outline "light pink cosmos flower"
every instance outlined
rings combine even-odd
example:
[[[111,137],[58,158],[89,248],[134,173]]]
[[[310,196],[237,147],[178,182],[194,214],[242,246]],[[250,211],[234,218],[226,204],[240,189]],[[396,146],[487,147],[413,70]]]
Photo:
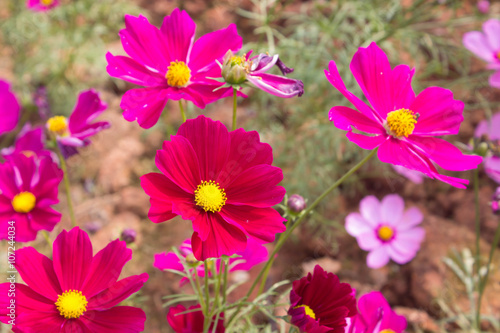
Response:
[[[247,239],[247,247],[243,252],[237,253],[240,257],[230,258],[229,261],[229,271],[248,271],[254,266],[260,263],[268,260],[269,256],[267,248],[263,245],[252,238]],[[153,266],[161,270],[170,269],[180,271],[184,271],[184,267],[181,262],[179,257],[173,252],[163,253],[155,254]],[[196,268],[190,269],[192,273],[195,269],[198,276],[203,277],[205,276],[205,272],[203,263],[197,261],[194,256],[191,244],[191,239],[186,239],[181,245],[179,249],[181,254],[186,262],[194,265],[198,264]],[[220,258],[209,264],[213,264],[218,271],[220,267]],[[182,278],[180,282],[181,286],[189,280],[186,278]]]
[[[374,42],[366,48],[359,48],[351,61],[350,69],[370,104],[371,107],[348,91],[340,76],[335,62],[330,60],[329,71],[325,70],[326,77],[358,110],[342,106],[335,106],[330,111],[329,116],[337,128],[348,131],[347,138],[364,149],[373,149],[378,147],[378,157],[383,162],[401,166],[424,173],[431,178],[435,178],[459,188],[464,188],[469,181],[439,174],[433,162],[446,170],[461,171],[476,168],[483,158],[477,156],[463,155],[459,149],[447,142],[433,136],[457,134],[463,118],[462,114],[464,103],[453,99],[452,91],[438,87],[428,87],[416,97],[411,86],[411,80],[414,73],[407,65],[399,65],[392,69],[386,55]],[[353,132],[353,127],[361,133]]]
[[[367,265],[371,268],[378,268],[382,267],[388,263],[390,258],[399,264],[405,264],[412,260],[416,255],[425,236],[425,232],[423,228],[417,227],[423,219],[423,215],[418,208],[413,207],[405,211],[405,205],[403,199],[395,194],[388,195],[380,202],[373,196],[368,196],[361,200],[359,209],[360,213],[352,213],[347,216],[345,227],[347,232],[356,238],[361,249],[370,252],[367,257]]]
[[[54,241],[52,260],[41,254],[32,247],[25,247],[16,251],[15,267],[25,284],[15,283],[15,299],[9,289],[13,286],[9,283],[0,283],[0,321],[7,324],[10,319],[8,307],[13,299],[15,303],[15,324],[12,328],[15,333],[53,333],[57,332],[88,333],[136,333],[144,331],[145,312],[135,307],[118,305],[132,294],[140,290],[148,278],[148,274],[135,275],[118,280],[124,266],[132,257],[132,252],[123,241],[115,240],[94,255],[89,235],[76,227],[69,231],[63,230]]]
[[[10,90],[10,85],[6,81],[0,80],[0,135],[6,132],[13,130],[17,125],[19,121],[20,110],[20,106],[14,94]]]
[[[27,8],[33,11],[42,12],[47,11],[59,5],[59,1],[57,0],[28,0],[26,4]]]
[[[46,126],[48,130],[54,134],[65,158],[77,153],[76,147],[88,146],[91,142],[89,138],[102,130],[110,127],[110,123],[106,121],[91,123],[97,117],[108,107],[99,97],[98,93],[91,89],[80,93],[76,105],[69,118],[62,116],[55,116],[48,119]]]
[[[54,227],[61,219],[61,214],[51,207],[59,202],[58,197],[58,186],[63,177],[63,173],[51,159],[47,157],[37,158],[33,156],[29,158],[21,153],[10,156],[8,161],[0,165],[0,239],[7,239],[9,222],[14,220],[16,242],[26,242],[34,240],[40,230],[52,231]]]
[[[26,123],[23,127],[19,133],[13,146],[0,150],[0,154],[6,159],[16,154],[23,154],[27,156],[31,156],[34,155],[38,157],[45,156],[52,158],[55,161],[57,161],[57,156],[53,156],[53,153],[49,150],[45,149],[45,138],[42,127],[38,126],[33,128],[30,123]]]
[[[489,77],[489,84],[493,87],[500,88],[500,21],[495,19],[490,19],[483,24],[483,32],[473,31],[465,33],[463,37],[463,43],[466,48],[480,58],[488,63],[487,68],[496,71],[496,72]]]
[[[381,292],[375,291],[361,296],[358,301],[358,314],[349,320],[345,333],[401,333],[407,328],[407,321],[405,317],[398,315],[393,311]]]
[[[489,155],[484,158],[484,165],[486,174],[492,179],[500,185],[500,112],[494,115],[489,122],[485,120],[480,122],[476,128],[474,136],[477,138],[482,138],[484,135],[490,143],[490,151]]]
[[[196,25],[186,12],[176,8],[170,16],[166,16],[160,29],[150,24],[146,18],[142,16],[137,17],[126,15],[125,20],[126,29],[120,31],[123,48],[130,57],[122,56],[115,56],[108,52],[106,56],[108,62],[107,71],[109,75],[145,87],[127,91],[124,95],[120,105],[124,111],[123,116],[128,121],[137,121],[142,128],[149,128],[156,124],[168,99],[177,100],[182,99],[192,101],[198,108],[205,108],[205,105],[232,94],[232,87],[217,89],[224,84],[211,78],[221,77],[221,72],[216,60],[221,61],[227,50],[238,51],[242,45],[242,38],[238,35],[235,24],[231,24],[226,28],[205,35],[194,41]]]

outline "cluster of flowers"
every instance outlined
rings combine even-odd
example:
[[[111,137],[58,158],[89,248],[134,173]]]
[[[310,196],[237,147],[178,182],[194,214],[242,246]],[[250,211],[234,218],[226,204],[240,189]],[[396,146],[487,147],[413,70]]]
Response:
[[[184,262],[193,263],[191,272],[203,278],[219,272],[217,268],[207,273],[199,262],[215,257],[215,268],[223,256],[239,255],[229,260],[230,270],[246,270],[270,258],[264,244],[274,241],[276,234],[286,231],[285,220],[273,207],[284,200],[285,189],[278,185],[283,179],[283,171],[273,165],[272,147],[260,141],[258,132],[241,129],[230,131],[220,122],[201,116],[183,123],[176,134],[157,151],[155,162],[161,173],[150,173],[141,177],[141,186],[150,197],[149,219],[157,224],[178,216],[192,222],[193,235],[181,245],[180,256],[172,252],[156,255],[154,266],[163,270],[184,270]],[[124,118],[148,129],[157,123],[168,100],[187,100],[200,108],[233,94],[245,97],[241,85],[250,85],[279,97],[290,98],[304,94],[303,81],[266,73],[275,65],[285,74],[293,72],[275,55],[235,55],[243,46],[234,24],[194,40],[196,25],[185,11],[175,9],[157,29],[144,16],[125,16],[125,28],[119,33],[127,56],[106,55],[109,75],[144,87],[128,90],[121,99]],[[481,156],[465,155],[453,145],[434,136],[457,134],[463,118],[463,103],[454,99],[451,90],[431,86],[416,96],[411,85],[414,70],[403,64],[392,68],[386,54],[374,42],[367,47],[358,49],[349,66],[369,105],[347,89],[333,60],[325,71],[326,79],[356,107],[333,106],[328,115],[336,127],[347,132],[347,138],[362,148],[377,151],[380,161],[424,174],[463,189],[469,181],[440,174],[436,166],[455,171],[474,169],[482,162]],[[16,299],[18,313],[14,332],[82,331],[87,332],[139,332],[144,329],[145,313],[137,308],[116,305],[141,288],[148,276],[143,274],[118,280],[121,270],[132,254],[123,242],[116,240],[94,256],[88,235],[76,227],[57,235],[51,260],[30,247],[16,251],[16,268],[27,285],[18,284]],[[16,221],[17,242],[32,241],[40,230],[52,230],[62,216],[50,207],[58,202],[57,187],[64,175],[56,164],[90,142],[88,137],[109,126],[107,122],[90,122],[107,108],[93,90],[81,93],[70,118],[55,116],[47,120],[46,127],[62,152],[58,160],[45,147],[42,128],[24,127],[14,146],[1,151],[7,161],[0,165],[0,236],[6,239],[9,221]],[[288,313],[292,323],[304,332],[375,333],[403,332],[407,321],[393,311],[380,292],[363,295],[356,306],[355,290],[317,265],[313,273],[293,283]],[[360,202],[360,213],[351,213],[346,220],[346,230],[357,239],[361,248],[370,252],[367,259],[368,266],[378,268],[393,260],[402,265],[415,256],[424,237],[424,230],[417,226],[424,217],[415,207],[405,211],[403,198],[390,194],[380,202],[371,195]],[[169,310],[167,319],[176,332],[202,332],[204,320],[200,304],[187,308],[179,305]],[[20,107],[6,82],[0,82],[0,111],[5,113],[0,131],[12,131],[18,124]],[[489,60],[498,68],[499,38],[492,42],[497,23],[485,24],[486,37],[472,36],[472,45],[484,52],[488,40]],[[9,284],[0,284],[0,321],[7,323],[9,319],[6,309],[11,300],[8,296]],[[497,132],[486,124],[477,128],[476,137],[488,136],[489,143],[499,139]],[[43,11],[58,5],[56,0],[29,1],[29,8]],[[224,313],[213,319],[211,331],[224,332]],[[487,172],[491,173],[499,159],[498,154],[487,158]],[[497,72],[490,81],[495,85]]]

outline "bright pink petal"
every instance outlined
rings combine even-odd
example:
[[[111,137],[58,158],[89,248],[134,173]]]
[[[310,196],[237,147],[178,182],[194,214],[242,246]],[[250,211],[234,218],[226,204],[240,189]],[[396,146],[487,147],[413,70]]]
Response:
[[[10,85],[6,82],[0,79],[0,119],[3,119],[0,123],[0,135],[6,132],[13,130],[17,125],[19,120],[20,110],[20,106],[14,94],[10,90]]]
[[[181,263],[179,257],[173,252],[169,252],[167,253],[160,253],[156,254],[155,253],[153,266],[161,270],[171,269],[172,270],[183,271],[184,267]]]
[[[11,319],[8,315],[14,301],[15,313],[19,314],[23,312],[42,312],[49,313],[55,311],[54,301],[46,298],[35,292],[30,288],[23,284],[17,283],[13,286],[9,283],[2,283],[0,286],[0,321],[6,324]]]
[[[500,70],[490,76],[489,81],[490,86],[494,87],[495,88],[500,88]]]
[[[123,115],[126,120],[131,122],[136,120],[141,127],[146,129],[151,127],[157,123],[166,104],[167,100],[167,96],[164,90],[160,88],[144,88],[128,90],[123,96],[121,101],[120,106],[124,111]]]
[[[373,42],[366,48],[359,48],[351,61],[350,68],[356,80],[360,86],[363,92],[374,109],[385,120],[387,113],[408,106],[413,100],[415,95],[411,87],[411,81],[414,71],[405,65],[401,65],[392,70],[386,54]]]
[[[80,93],[78,97],[78,100],[72,113],[69,119],[68,124],[71,135],[80,139],[83,139],[101,129],[109,127],[109,123],[105,122],[101,122],[97,128],[93,127],[90,122],[100,115],[107,107],[107,106],[99,97],[98,93],[91,89]]]
[[[384,266],[388,263],[390,258],[389,257],[386,246],[382,246],[380,247],[375,249],[368,254],[367,259],[367,266],[374,269],[380,268]]]
[[[387,132],[381,124],[350,108],[342,106],[335,106],[330,110],[329,115],[329,119],[334,122],[335,126],[340,129],[349,131],[353,130],[352,129],[351,125],[360,131],[367,133],[380,134],[384,134]]]
[[[63,291],[72,290],[81,290],[84,282],[88,274],[92,261],[92,246],[88,234],[77,227],[69,231],[63,230],[58,236],[54,242],[53,247],[53,260],[54,270]]]
[[[20,243],[29,242],[35,240],[37,235],[37,231],[32,228],[31,223],[31,218],[30,214],[18,213],[12,212],[11,215],[7,211],[7,214],[2,214],[4,217],[3,221],[0,220],[0,223],[2,223],[2,230],[0,230],[0,239],[7,239],[8,233],[7,234],[8,229],[7,229],[9,221],[15,221],[16,229],[16,233],[15,240]]]
[[[34,230],[38,231],[43,230],[52,231],[56,224],[60,222],[62,214],[58,212],[51,208],[36,208],[30,212],[31,218],[31,226]]]
[[[438,87],[430,87],[425,89],[418,95],[413,103],[409,107],[410,110],[419,114],[419,117],[412,135],[441,135],[458,134],[460,125],[463,120],[463,114],[464,103],[453,99],[453,94],[450,90]]]
[[[141,186],[148,195],[153,199],[159,200],[163,202],[171,202],[176,201],[187,202],[192,203],[194,199],[194,193],[188,193],[173,182],[167,177],[162,174],[158,173],[149,173],[141,177]]]
[[[223,255],[231,256],[237,252],[241,252],[245,250],[247,242],[247,237],[243,231],[239,228],[232,225],[223,220],[219,214],[207,214],[207,223],[209,223],[210,231],[205,241],[202,241],[196,232],[192,235],[192,243],[193,253],[196,259],[202,261],[208,258],[219,258]]]
[[[400,221],[402,217],[405,206],[404,201],[399,195],[395,194],[386,195],[382,200],[380,207],[381,211],[381,222],[390,224],[396,227]]]
[[[424,218],[422,213],[419,209],[415,207],[412,207],[407,210],[404,213],[398,225],[398,230],[407,230],[421,223],[423,219]]]
[[[26,333],[55,332],[59,332],[65,320],[59,313],[55,307],[52,312],[28,311],[21,311],[20,313],[16,313],[16,324],[13,328],[13,333]],[[77,333],[89,333],[91,332],[85,331],[80,331]],[[76,333],[78,332],[65,331],[63,332]]]
[[[149,277],[148,273],[142,273],[144,274],[131,276],[120,280],[109,286],[109,287],[98,294],[88,299],[88,310],[96,310],[101,311],[112,307],[117,305],[122,301],[126,299],[132,294],[140,290]]]
[[[480,58],[487,62],[491,62],[495,61],[494,54],[495,50],[493,50],[486,36],[482,32],[476,31],[471,31],[473,32],[468,32],[464,34],[463,39],[463,43],[466,48]]]
[[[373,228],[371,224],[360,214],[355,212],[356,213],[351,213],[346,217],[345,224],[345,229],[351,236],[356,237],[364,233],[373,232]]]
[[[59,293],[60,295],[63,290],[62,290],[53,267],[53,261],[41,254],[31,247],[26,247],[16,251],[16,260],[14,265],[25,283],[34,291],[50,300],[56,301]]]
[[[177,8],[175,8],[170,15],[164,18],[160,31],[166,44],[165,47],[168,49],[170,61],[183,61],[189,66],[188,60],[194,39],[196,25],[185,10],[182,11]]]
[[[376,235],[374,230],[370,230],[370,231],[359,235],[356,238],[361,249],[365,250],[366,251],[371,251],[376,249],[382,246],[383,244],[378,238]]]
[[[283,174],[280,168],[268,165],[258,165],[244,171],[226,187],[227,204],[240,205],[248,205],[256,207],[267,207],[275,205],[282,201],[286,191],[283,187],[277,185],[283,178]]]
[[[108,74],[113,77],[117,78],[139,85],[149,87],[158,86],[166,83],[167,82],[164,75],[151,71],[142,65],[138,63],[133,59],[123,56],[113,56],[109,51],[106,55],[106,59],[108,64],[106,68]]]
[[[144,325],[146,318],[144,311],[138,308],[126,306],[121,306],[101,311],[87,311],[79,320],[87,326],[90,332],[109,333],[114,333],[118,332],[123,333],[138,333],[144,331]]]
[[[381,209],[379,200],[374,196],[371,195],[361,199],[359,209],[361,214],[364,218],[372,227],[376,227],[381,221]]]
[[[247,81],[251,83],[258,88],[266,92],[281,98],[289,98],[297,96],[301,96],[304,92],[303,82],[299,80],[293,79],[288,78],[281,76],[265,73],[257,73],[259,74],[247,75]]]
[[[494,51],[497,52],[500,50],[500,21],[496,19],[490,19],[483,23],[483,30],[487,39],[489,44]]]

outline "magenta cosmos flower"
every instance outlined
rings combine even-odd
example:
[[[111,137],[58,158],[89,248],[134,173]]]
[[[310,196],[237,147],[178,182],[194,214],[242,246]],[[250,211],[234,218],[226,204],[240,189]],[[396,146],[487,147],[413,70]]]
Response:
[[[200,304],[186,308],[180,304],[175,307],[171,307],[167,315],[167,319],[175,333],[204,333],[204,320],[205,318],[202,312]],[[216,316],[213,317],[212,322],[208,331],[211,333],[225,333],[224,320],[224,313],[221,313],[216,326],[214,328]],[[197,311],[189,312],[181,315],[182,312],[195,310],[193,309],[200,309]]]
[[[46,156],[54,159],[50,150],[45,149],[45,139],[42,127],[37,126],[33,128],[30,123],[26,123],[19,133],[13,146],[6,148],[2,149],[0,152],[3,157],[7,159],[11,156],[18,154],[23,154],[27,156],[35,156],[39,157]]]
[[[490,19],[483,24],[483,32],[476,31],[468,32],[463,36],[463,43],[466,48],[480,58],[488,63],[487,68],[496,71],[496,72],[489,77],[489,84],[493,87],[500,88],[500,21],[495,19]]]
[[[61,220],[61,214],[50,207],[58,203],[58,186],[63,177],[63,173],[51,159],[47,157],[37,158],[33,156],[29,158],[21,153],[10,156],[8,161],[0,165],[0,239],[7,239],[9,222],[15,221],[15,236],[17,242],[27,242],[35,239],[38,231],[43,230],[53,231],[54,226]]]
[[[350,285],[346,283],[340,283],[337,276],[331,273],[325,272],[319,265],[315,265],[313,274],[310,273],[305,277],[299,280],[294,281],[290,295],[291,305],[287,313],[291,316],[291,323],[299,328],[301,332],[312,333],[324,333],[328,332],[337,333],[344,333],[346,325],[346,318],[356,316],[356,300],[352,289]]]
[[[146,315],[141,309],[128,306],[115,306],[140,289],[148,278],[148,274],[135,275],[117,281],[123,267],[131,258],[132,252],[123,241],[116,240],[110,243],[94,256],[91,243],[88,234],[76,227],[68,232],[63,230],[53,243],[53,260],[39,253],[32,247],[26,247],[16,251],[15,267],[26,284],[15,283],[15,299],[8,295],[10,283],[0,284],[0,320],[6,324],[10,319],[7,307],[13,299],[16,303],[14,332],[30,333],[41,332],[81,332],[90,333],[94,332],[105,333],[123,332],[134,333],[143,331]]]
[[[14,94],[10,90],[10,85],[6,82],[0,79],[0,135],[6,132],[13,130],[17,126],[19,119],[20,110],[20,106]]]
[[[266,92],[282,98],[289,98],[297,96],[301,96],[304,92],[304,83],[300,80],[292,79],[282,76],[265,73],[275,65],[279,68],[283,75],[285,75],[293,72],[293,68],[286,67],[277,54],[272,56],[263,53],[250,58],[252,51],[242,56],[236,56],[230,49],[224,57],[222,68],[222,75],[228,84],[238,85],[248,83]]]
[[[174,137],[163,143],[163,149],[156,153],[156,165],[162,173],[150,173],[141,177],[141,185],[150,198],[151,207],[148,216],[155,223],[166,221],[178,215],[187,220],[191,220],[193,226],[192,245],[194,257],[199,260],[244,252],[247,246],[247,237],[253,237],[262,242],[273,242],[276,233],[284,232],[284,220],[277,211],[270,207],[283,201],[285,189],[277,184],[284,178],[281,169],[270,165],[273,159],[271,146],[261,142],[257,131],[247,132],[241,128],[229,133],[224,124],[202,116],[182,124]]]
[[[392,69],[386,55],[374,42],[369,47],[358,49],[351,62],[350,68],[356,80],[370,103],[371,107],[348,91],[340,76],[335,61],[329,63],[329,71],[325,71],[326,77],[358,110],[342,106],[335,106],[330,111],[329,116],[337,128],[348,131],[347,138],[364,149],[373,149],[378,147],[378,157],[383,162],[401,166],[424,173],[431,178],[435,178],[460,188],[465,188],[464,184],[468,184],[467,180],[447,176],[439,174],[433,162],[447,170],[460,171],[476,168],[483,158],[476,156],[463,155],[461,151],[448,142],[432,136],[440,135],[457,134],[462,120],[463,103],[454,99],[451,91],[438,87],[428,87],[416,97],[411,86],[411,81],[414,71],[405,65],[399,65]],[[363,133],[354,133],[352,127]]]
[[[397,195],[393,194],[385,196],[381,203],[373,196],[366,196],[360,203],[360,213],[352,213],[347,216],[345,227],[348,233],[356,238],[361,249],[369,252],[367,259],[367,265],[372,268],[379,268],[387,264],[390,258],[399,264],[405,264],[414,258],[425,235],[424,229],[416,226],[424,219],[422,214],[415,206],[405,211],[405,207],[403,199]]]
[[[382,294],[381,292],[376,291],[363,295],[358,302],[358,314],[354,317],[352,319],[346,330],[346,333],[401,333],[407,328],[407,322],[404,316],[397,315],[392,309]]]
[[[205,105],[233,93],[230,87],[218,89],[224,83],[211,79],[221,77],[221,71],[215,60],[221,61],[227,50],[239,51],[242,44],[242,39],[237,32],[236,27],[233,23],[226,28],[205,35],[194,41],[196,25],[186,12],[176,8],[170,16],[166,16],[160,29],[150,24],[146,18],[142,16],[137,17],[126,15],[125,19],[126,29],[120,31],[123,48],[130,57],[122,56],[115,56],[108,52],[106,56],[108,62],[107,71],[109,75],[145,87],[127,91],[124,95],[120,105],[124,111],[124,118],[128,121],[137,121],[142,128],[149,128],[156,124],[168,99],[177,100],[182,99],[192,101],[198,108],[205,108]]]
[[[40,12],[47,11],[59,5],[59,1],[57,0],[28,0],[26,4],[27,8],[34,11],[38,11]]]
[[[269,257],[267,248],[263,245],[251,237],[247,239],[247,248],[242,252],[236,253],[240,257],[229,258],[229,271],[248,271],[256,265],[262,262],[267,261]],[[179,271],[184,271],[184,267],[180,259],[175,252],[155,254],[153,266],[161,270],[165,270],[167,269]],[[191,269],[192,273],[195,269],[198,276],[203,277],[205,276],[205,271],[203,263],[196,260],[193,253],[191,243],[191,239],[187,239],[180,246],[179,251],[184,261],[192,266],[196,265],[196,267]],[[216,270],[219,271],[220,265],[220,259],[218,259],[213,262],[209,260],[209,265],[215,265]],[[189,281],[187,278],[181,278],[181,285]]]
[[[478,125],[475,131],[474,137],[487,140],[491,146],[488,155],[484,159],[484,164],[485,170],[488,176],[500,185],[500,113],[496,113],[491,119],[490,121],[481,121]]]
[[[86,146],[91,142],[89,138],[102,130],[110,127],[110,123],[105,121],[101,122],[90,123],[108,107],[99,97],[98,93],[93,90],[88,90],[80,93],[74,109],[69,118],[62,116],[55,116],[48,119],[46,126],[49,131],[55,134],[56,138],[65,158],[77,153],[76,148]]]

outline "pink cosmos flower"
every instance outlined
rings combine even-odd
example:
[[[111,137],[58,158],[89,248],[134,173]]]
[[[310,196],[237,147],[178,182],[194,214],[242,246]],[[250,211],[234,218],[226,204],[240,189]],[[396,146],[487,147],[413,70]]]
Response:
[[[19,121],[20,106],[14,94],[10,90],[10,85],[6,81],[0,80],[0,135],[6,132],[13,130],[17,125]]]
[[[260,263],[268,260],[269,256],[267,248],[257,241],[250,237],[247,241],[247,247],[243,252],[237,253],[241,257],[229,258],[229,271],[248,271],[254,266]],[[184,271],[184,266],[182,265],[181,260],[174,252],[164,253],[156,254],[155,257],[153,266],[161,270],[170,269],[180,271]],[[191,239],[186,239],[181,245],[179,249],[184,260],[188,263],[193,265],[197,265],[196,268],[191,268],[192,273],[195,269],[198,276],[203,277],[205,276],[205,272],[203,263],[197,261],[193,253],[191,243]],[[216,270],[218,271],[220,267],[220,259],[218,259],[214,262],[208,262],[212,265],[215,265]],[[186,278],[181,278],[181,286],[189,280]]]
[[[401,166],[424,173],[431,178],[435,178],[460,188],[465,188],[464,184],[468,184],[467,180],[447,176],[439,174],[433,162],[445,169],[459,171],[476,168],[483,158],[476,156],[463,155],[461,151],[448,142],[432,136],[441,135],[457,134],[462,120],[463,103],[454,99],[451,91],[438,87],[428,87],[416,97],[411,86],[411,81],[414,71],[405,65],[399,65],[392,69],[386,55],[374,42],[366,48],[359,48],[351,62],[350,68],[354,76],[371,105],[371,107],[348,91],[340,76],[334,61],[329,62],[329,71],[325,71],[327,79],[355,106],[358,111],[348,107],[336,106],[330,110],[330,119],[339,129],[346,130],[348,139],[364,149],[373,149],[378,147],[378,157],[383,162]],[[353,132],[353,127],[359,131],[370,135]]]
[[[483,24],[483,32],[475,31],[465,33],[463,37],[463,43],[466,48],[480,58],[488,63],[487,68],[496,71],[496,72],[489,77],[489,84],[493,87],[500,88],[500,21],[495,19],[490,19]]]
[[[338,277],[331,273],[326,272],[317,264],[312,275],[310,272],[307,276],[293,282],[290,298],[291,305],[287,314],[291,316],[291,323],[299,328],[301,332],[312,333],[324,333],[328,332],[337,333],[344,333],[346,325],[346,318],[355,316],[357,312],[356,307],[356,299],[350,285],[346,283],[340,283]]]
[[[99,97],[98,93],[91,89],[91,90],[84,91],[79,94],[78,100],[72,113],[68,119],[63,116],[55,116],[48,119],[46,126],[49,131],[55,134],[56,138],[65,158],[77,153],[76,148],[86,146],[91,143],[89,137],[94,135],[102,130],[110,127],[110,123],[105,121],[101,122],[90,123],[108,107]]]
[[[226,28],[205,35],[194,41],[196,25],[185,11],[180,11],[177,7],[170,16],[166,16],[160,29],[152,26],[144,16],[137,17],[126,15],[125,19],[126,29],[120,31],[123,48],[130,57],[122,56],[115,56],[108,52],[106,58],[108,62],[107,71],[109,75],[145,87],[127,91],[124,95],[120,105],[124,111],[123,116],[128,121],[137,121],[142,128],[149,128],[156,124],[168,99],[177,100],[183,99],[191,101],[198,107],[204,109],[205,105],[232,94],[232,87],[217,89],[224,84],[211,78],[221,77],[221,72],[216,60],[221,61],[227,50],[239,51],[242,44],[242,39],[237,32],[236,27],[233,23]]]
[[[15,236],[17,242],[27,242],[35,239],[38,231],[43,230],[53,231],[54,226],[61,220],[61,214],[50,207],[58,203],[58,186],[63,177],[63,173],[51,159],[47,157],[35,158],[34,156],[28,157],[22,154],[16,154],[9,157],[8,161],[0,165],[0,239],[8,239],[9,222],[15,221]]]
[[[200,304],[186,308],[180,304],[175,307],[171,307],[167,315],[167,319],[175,333],[204,333],[203,327],[205,318],[201,310]],[[214,316],[212,323],[208,331],[211,333],[225,333],[224,320],[224,313],[221,313],[218,321],[216,327],[214,327],[216,318],[218,317]],[[199,311],[194,311],[183,314],[179,314],[186,311],[194,310],[195,309],[199,309]]]
[[[224,57],[224,61],[222,65],[222,77],[230,84],[234,84],[238,85],[247,82],[260,89],[266,92],[282,98],[290,98],[296,96],[301,96],[304,92],[304,83],[300,80],[292,79],[282,76],[265,73],[275,65],[279,68],[283,75],[285,75],[293,72],[293,68],[286,67],[277,54],[272,56],[262,53],[257,56],[250,58],[252,51],[242,56],[235,56],[230,49]]]
[[[36,251],[33,247],[27,247],[17,250],[14,266],[26,284],[15,283],[15,298],[8,295],[11,283],[0,284],[0,321],[7,324],[10,319],[8,305],[15,299],[15,323],[12,329],[15,333],[56,332],[108,333],[123,332],[134,333],[143,331],[146,315],[141,309],[128,306],[115,306],[140,289],[148,278],[148,274],[135,275],[117,281],[124,265],[131,259],[132,252],[123,241],[116,240],[110,243],[94,256],[91,243],[87,233],[76,227],[68,232],[63,230],[57,237],[53,244],[53,256],[52,260]]]
[[[381,292],[376,291],[363,295],[358,302],[358,314],[354,317],[352,319],[346,329],[346,333],[401,333],[407,328],[407,322],[404,316],[397,315],[392,309],[382,294]]]
[[[42,128],[38,126],[33,128],[30,123],[26,123],[19,133],[14,144],[14,146],[2,149],[0,152],[3,157],[7,159],[11,156],[17,154],[23,154],[27,156],[31,156],[33,155],[38,157],[45,156],[49,157],[56,161],[57,161],[57,156],[52,156],[51,151],[47,150],[44,145],[45,139],[44,134]]]
[[[403,199],[395,194],[385,196],[381,203],[373,196],[368,196],[361,200],[360,205],[360,213],[352,213],[347,216],[345,227],[348,233],[356,238],[361,249],[369,252],[367,259],[367,265],[371,268],[379,268],[387,264],[390,258],[399,264],[405,264],[414,258],[425,235],[424,229],[416,226],[423,220],[423,216],[418,208],[413,207],[405,211],[405,207]]]
[[[496,113],[489,122],[485,120],[480,122],[476,128],[474,136],[477,138],[485,137],[486,140],[490,142],[491,149],[489,155],[484,158],[484,163],[486,174],[492,179],[500,185],[500,113]]]
[[[33,11],[44,12],[42,11],[47,11],[59,5],[59,1],[57,0],[28,0],[26,4],[27,8]]]
[[[141,185],[150,198],[151,207],[148,216],[155,223],[163,222],[179,215],[186,220],[191,220],[193,225],[192,246],[195,259],[200,260],[243,252],[247,247],[247,237],[253,237],[261,242],[273,242],[276,233],[285,231],[283,219],[278,212],[271,207],[281,202],[285,193],[285,188],[276,185],[284,178],[281,169],[271,165],[273,157],[271,147],[267,144],[261,143],[257,131],[247,132],[241,128],[229,133],[224,124],[202,116],[181,124],[176,136],[171,136],[171,141],[163,142],[163,149],[158,151],[156,157],[156,165],[162,173],[150,173],[141,177]]]

